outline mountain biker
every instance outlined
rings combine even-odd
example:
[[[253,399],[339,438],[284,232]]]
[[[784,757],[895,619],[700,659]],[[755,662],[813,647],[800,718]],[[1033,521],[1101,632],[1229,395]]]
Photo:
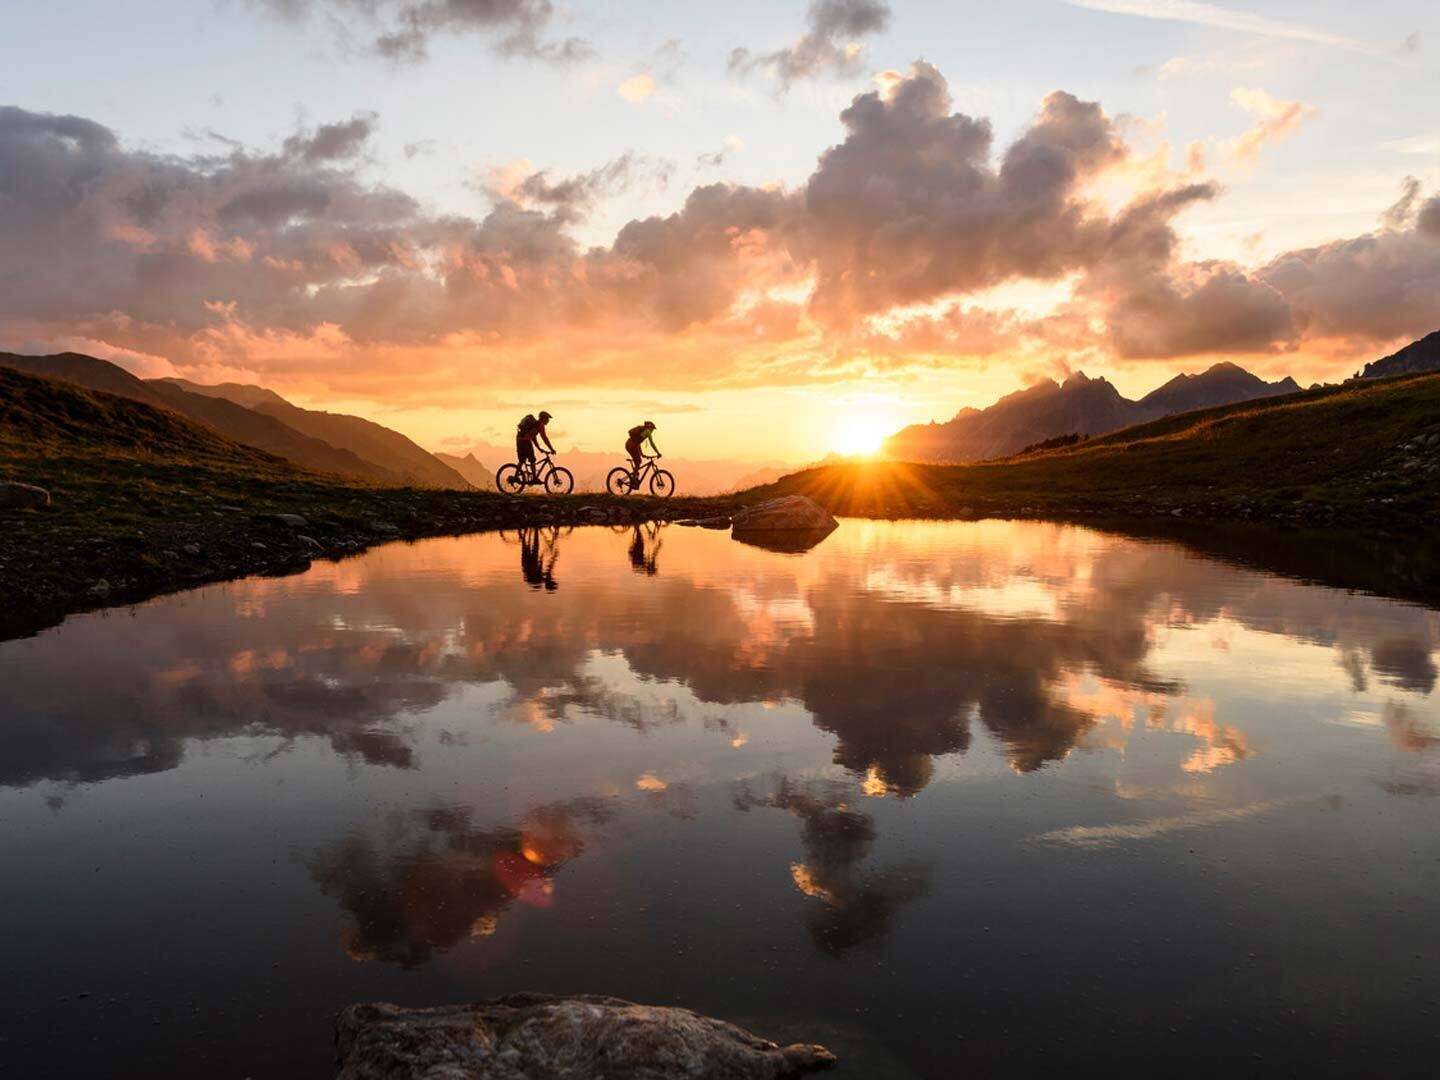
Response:
[[[642,444],[648,441],[651,450],[656,457],[661,456],[652,436],[657,427],[652,421],[646,420],[640,425],[629,429],[625,449],[632,462],[632,484],[639,484],[639,470],[642,459]]]
[[[542,409],[538,418],[532,414],[527,414],[517,425],[516,440],[517,462],[522,468],[528,463],[532,476],[536,465],[535,450],[536,442],[543,442],[544,449],[553,454],[555,450],[546,430],[552,415]]]

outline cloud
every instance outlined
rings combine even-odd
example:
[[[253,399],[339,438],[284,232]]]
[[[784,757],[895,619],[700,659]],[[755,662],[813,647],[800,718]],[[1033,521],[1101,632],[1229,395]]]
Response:
[[[1368,43],[1298,23],[1274,19],[1195,0],[1066,0],[1073,6],[1105,13],[1127,15],[1151,19],[1184,22],[1252,34],[1325,45],[1378,56],[1384,51]]]
[[[322,125],[312,133],[298,133],[286,139],[283,144],[284,154],[311,164],[349,159],[357,155],[373,132],[378,117],[374,112],[356,114],[350,121]]]
[[[1232,162],[1242,165],[1254,165],[1262,148],[1268,144],[1284,140],[1294,134],[1304,122],[1318,114],[1318,109],[1300,102],[1280,100],[1262,89],[1241,87],[1232,91],[1231,100],[1254,118],[1252,127],[1226,146],[1227,155]]]
[[[582,246],[571,232],[604,199],[640,185],[665,186],[671,165],[627,153],[588,171],[560,175],[522,159],[493,171],[479,184],[490,205],[478,215],[432,213],[410,195],[365,177],[366,145],[380,119],[368,113],[296,132],[271,151],[231,146],[178,156],[128,147],[110,129],[85,118],[0,108],[0,330],[10,341],[81,338],[167,360],[181,371],[244,369],[262,378],[378,400],[448,403],[456,385],[478,385],[506,371],[508,395],[535,383],[680,388],[810,383],[910,364],[971,363],[1048,351],[1135,359],[1296,349],[1313,340],[1382,343],[1432,330],[1440,264],[1440,198],[1414,187],[1373,232],[1282,254],[1263,266],[1186,259],[1174,223],[1188,208],[1220,198],[1220,187],[1146,164],[1102,106],[1056,90],[1009,145],[997,147],[989,120],[954,111],[945,78],[923,62],[853,99],[840,115],[841,134],[799,186],[706,183],[692,188],[673,212],[627,221],[608,245]],[[986,303],[982,294],[1013,283],[1046,283],[1060,294],[1040,316]],[[1305,111],[1266,95],[1246,98],[1262,114],[1257,144],[1289,133]],[[1140,188],[1117,207],[1096,192]]]
[[[325,25],[337,32],[343,43],[355,22],[364,26],[373,52],[395,62],[418,62],[427,58],[432,40],[439,35],[483,34],[492,38],[495,51],[505,56],[525,57],[563,64],[589,59],[595,52],[585,40],[575,37],[548,41],[544,36],[555,16],[551,0],[251,0],[251,4],[293,23],[306,23],[319,12],[328,16]]]
[[[622,98],[634,104],[642,103],[652,95],[655,89],[655,81],[651,75],[645,73],[641,73],[630,77],[620,83],[617,88],[617,94]]]
[[[823,153],[804,190],[810,250],[818,273],[812,305],[823,322],[842,323],[854,316],[945,294],[985,288],[1015,277],[1053,278],[1095,259],[1102,250],[1106,229],[1101,213],[1080,199],[1079,186],[1125,156],[1122,140],[1099,106],[1058,91],[1047,98],[1033,124],[1003,153],[998,168],[991,163],[993,136],[989,121],[952,112],[946,81],[935,68],[920,61],[908,76],[896,76],[888,91],[859,94],[841,116],[848,137]]]
[[[777,79],[782,90],[797,81],[828,74],[840,76],[851,75],[858,71],[863,50],[858,39],[883,31],[888,25],[891,13],[886,0],[815,0],[807,11],[806,33],[790,46],[773,52],[757,54],[744,47],[734,49],[729,56],[729,68],[742,75],[758,69],[767,71]]]

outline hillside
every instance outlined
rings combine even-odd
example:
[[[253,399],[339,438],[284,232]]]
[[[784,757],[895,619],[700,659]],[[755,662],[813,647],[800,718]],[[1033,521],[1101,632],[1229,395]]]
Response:
[[[445,465],[456,472],[475,488],[486,490],[494,486],[494,471],[478,459],[473,451],[463,456],[437,452],[434,456]]]
[[[1014,454],[1026,447],[1065,435],[1093,436],[1181,412],[1297,392],[1300,387],[1287,377],[1271,384],[1231,363],[1218,363],[1199,375],[1180,374],[1136,402],[1126,398],[1105,378],[1092,379],[1079,372],[1071,375],[1062,384],[1049,379],[1011,394],[985,409],[964,409],[947,422],[910,426],[893,435],[886,445],[887,455],[898,460],[936,463],[985,460]]]
[[[233,383],[202,385],[179,379],[158,380],[192,394],[224,400],[278,420],[293,429],[340,449],[349,451],[405,483],[417,486],[464,489],[470,485],[464,476],[402,434],[375,422],[357,416],[302,408],[263,387]]]
[[[1440,370],[1440,331],[1435,331],[1388,356],[1366,364],[1358,377],[1368,379],[1435,371]]]
[[[796,493],[810,495],[835,513],[868,516],[936,516],[996,513],[1150,515],[1364,526],[1374,523],[1397,528],[1440,523],[1440,373],[1388,380],[1359,382],[1179,415],[1122,430],[1074,446],[1008,460],[951,466],[886,462],[817,468],[798,473],[746,494],[747,500]]]
[[[209,427],[232,441],[273,454],[306,468],[373,483],[399,483],[397,475],[354,454],[296,430],[276,418],[259,413],[229,401],[192,394],[173,384],[140,380],[112,363],[82,354],[69,353],[46,356],[26,356],[0,352],[0,367],[61,380],[87,389],[113,394],[155,407],[164,408]]]

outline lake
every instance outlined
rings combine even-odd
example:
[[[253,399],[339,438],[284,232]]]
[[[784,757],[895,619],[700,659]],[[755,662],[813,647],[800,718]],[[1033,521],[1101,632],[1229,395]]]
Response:
[[[894,1078],[1038,1074],[1083,1061],[1122,1070],[1433,1074],[1440,1006],[1440,615],[1423,607],[1291,580],[1159,542],[1040,522],[887,523],[850,520],[811,552],[786,555],[684,527],[557,529],[394,544],[292,577],[238,581],[83,617],[0,648],[0,1060],[20,1076],[329,1076],[334,1011],[357,1000],[439,1005],[526,990],[599,993],[710,1012],[775,1039],[825,1042],[843,1059],[837,1077]]]

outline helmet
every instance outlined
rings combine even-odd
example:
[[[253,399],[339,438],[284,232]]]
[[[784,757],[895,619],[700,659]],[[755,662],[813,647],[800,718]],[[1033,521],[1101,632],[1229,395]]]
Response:
[[[649,420],[645,420],[643,424],[644,427],[651,429],[655,429],[656,427],[655,423]]]
[[[539,414],[538,419],[542,422],[549,421],[552,417],[550,413],[542,410]]]

